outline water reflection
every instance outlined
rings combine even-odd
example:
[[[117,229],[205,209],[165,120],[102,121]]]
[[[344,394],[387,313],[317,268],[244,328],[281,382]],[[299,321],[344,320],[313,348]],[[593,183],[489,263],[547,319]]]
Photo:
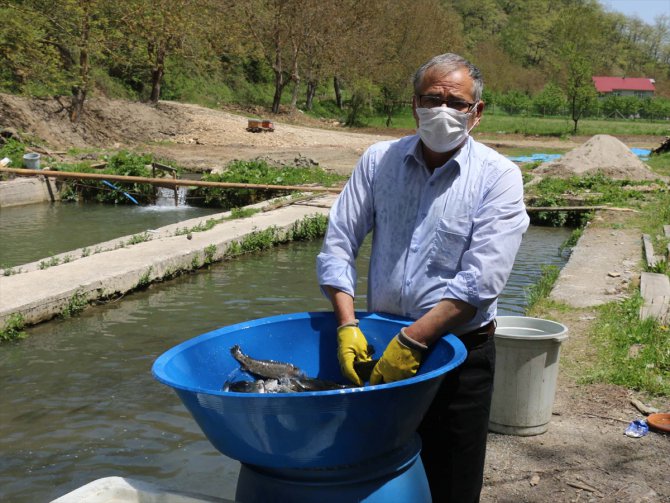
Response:
[[[170,488],[233,499],[239,464],[214,450],[172,390],[156,382],[149,371],[157,356],[180,342],[219,327],[251,319],[291,312],[329,310],[329,305],[316,286],[315,259],[320,243],[299,243],[213,266],[210,270],[168,281],[104,306],[94,307],[73,319],[50,322],[30,329],[28,339],[0,346],[0,380],[3,384],[0,408],[0,500],[18,503],[50,500],[100,477],[125,476]],[[511,281],[501,301],[501,315],[522,312],[525,287],[537,278],[541,264],[563,262],[556,250],[569,231],[532,227],[525,239]],[[366,280],[369,245],[365,245],[359,258],[361,284]],[[364,309],[364,297],[357,299],[357,308]]]

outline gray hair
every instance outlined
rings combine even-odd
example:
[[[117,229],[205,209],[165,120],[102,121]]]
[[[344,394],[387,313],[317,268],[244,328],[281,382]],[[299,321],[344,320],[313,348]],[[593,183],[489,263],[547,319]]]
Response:
[[[425,74],[430,68],[437,67],[447,74],[462,68],[466,68],[474,82],[473,97],[475,101],[479,101],[482,96],[484,85],[482,76],[480,70],[466,59],[454,53],[445,53],[432,58],[421,66],[415,73],[413,79],[414,94],[419,95]]]

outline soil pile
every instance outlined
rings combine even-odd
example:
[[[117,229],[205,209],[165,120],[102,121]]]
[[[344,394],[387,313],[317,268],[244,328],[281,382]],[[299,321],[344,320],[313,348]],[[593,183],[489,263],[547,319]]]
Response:
[[[535,169],[533,173],[538,175],[565,178],[572,176],[583,176],[599,172],[611,179],[628,180],[654,180],[659,178],[623,143],[613,136],[601,134],[594,136],[582,145],[570,151],[559,159],[544,163]]]
[[[166,140],[177,134],[186,120],[171,107],[159,103],[156,107],[140,103],[100,98],[87,100],[84,113],[80,121],[74,124],[70,122],[68,115],[69,98],[32,99],[6,94],[0,94],[0,124],[5,127],[9,126],[23,133],[27,133],[56,149],[74,147],[82,148],[91,147],[110,147],[116,145],[132,145],[142,142]]]

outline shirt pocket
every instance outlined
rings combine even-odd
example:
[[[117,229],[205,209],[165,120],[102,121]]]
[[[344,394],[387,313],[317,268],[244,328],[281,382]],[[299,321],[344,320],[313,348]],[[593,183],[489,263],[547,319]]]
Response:
[[[462,257],[470,241],[470,237],[472,224],[469,220],[454,218],[441,218],[436,229],[429,257],[428,265],[429,269],[441,271],[455,271],[459,270]]]

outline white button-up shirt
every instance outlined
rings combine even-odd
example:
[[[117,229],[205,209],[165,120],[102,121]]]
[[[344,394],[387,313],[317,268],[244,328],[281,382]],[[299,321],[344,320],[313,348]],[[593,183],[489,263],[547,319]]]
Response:
[[[452,332],[461,334],[484,325],[495,318],[497,302],[512,269],[515,257],[529,222],[523,199],[523,183],[519,168],[497,152],[469,138],[451,160],[431,173],[424,163],[418,135],[413,135],[402,139],[377,143],[363,154],[346,186],[331,210],[328,228],[317,262],[319,285],[329,285],[354,296],[356,281],[355,259],[366,234],[373,232],[368,284],[368,311],[388,313],[418,319],[444,298],[458,299],[477,307],[474,319]]]

